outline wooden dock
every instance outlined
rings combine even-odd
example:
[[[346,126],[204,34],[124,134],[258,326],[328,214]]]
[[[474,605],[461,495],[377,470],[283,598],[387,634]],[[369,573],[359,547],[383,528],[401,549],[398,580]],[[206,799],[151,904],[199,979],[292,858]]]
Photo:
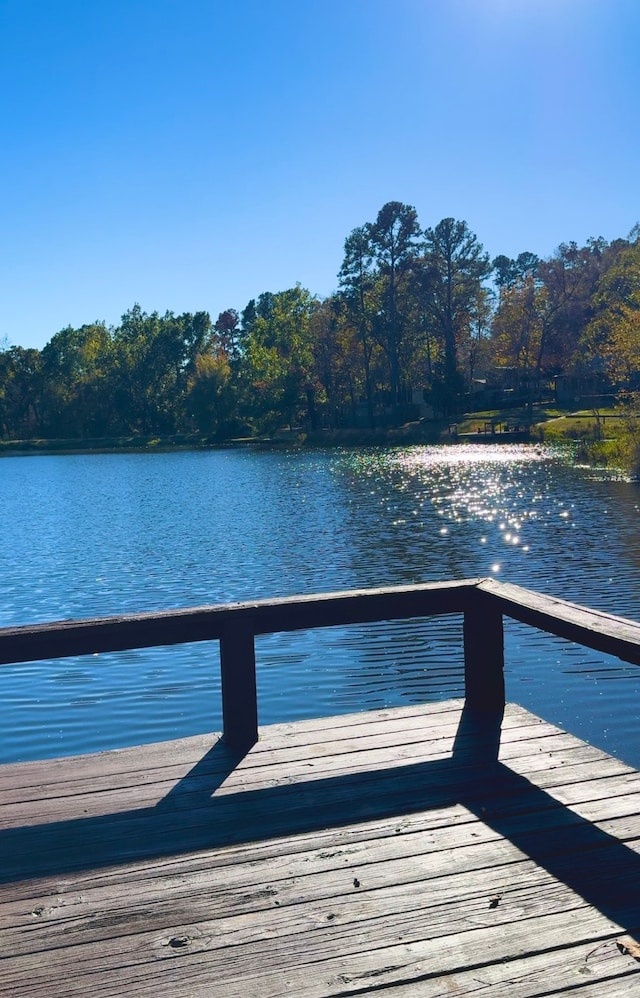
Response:
[[[479,581],[315,597],[90,622],[72,622],[0,631],[0,661],[26,661],[46,645],[53,656],[118,645],[138,647],[184,633],[221,640],[225,733],[71,758],[0,766],[0,996],[201,996],[255,998],[377,995],[381,998],[443,998],[450,995],[498,998],[613,998],[640,995],[640,773],[501,698],[501,621],[503,612],[637,662],[640,655],[640,625],[513,587]],[[467,699],[269,726],[256,735],[251,669],[253,632],[330,624],[336,617],[374,619],[433,612],[463,612]],[[249,677],[244,718],[237,714],[242,698],[238,674]]]
[[[294,996],[309,998],[366,994],[407,998],[464,995],[518,998],[547,995],[611,996],[640,994],[640,969],[633,941],[640,926],[640,774],[514,705],[506,708],[498,743],[499,717],[478,726],[456,702],[270,726],[245,756],[232,755],[215,735],[55,761],[0,767],[2,827],[0,839],[0,995],[41,997],[70,995]]]

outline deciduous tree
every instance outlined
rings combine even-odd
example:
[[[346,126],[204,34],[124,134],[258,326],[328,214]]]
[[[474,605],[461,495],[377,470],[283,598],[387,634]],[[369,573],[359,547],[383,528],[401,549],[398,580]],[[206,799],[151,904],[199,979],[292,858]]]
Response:
[[[582,346],[597,362],[611,379],[626,388],[640,388],[640,239],[620,250],[614,263],[601,278],[594,296],[595,315],[584,332]]]
[[[436,334],[441,338],[444,348],[444,366],[443,375],[445,400],[449,408],[455,406],[455,399],[463,387],[458,360],[458,352],[461,339],[468,328],[469,317],[480,313],[484,294],[483,283],[492,270],[489,259],[477,237],[469,229],[466,222],[447,218],[425,232],[425,254],[422,262],[426,273],[423,285],[423,307]]]

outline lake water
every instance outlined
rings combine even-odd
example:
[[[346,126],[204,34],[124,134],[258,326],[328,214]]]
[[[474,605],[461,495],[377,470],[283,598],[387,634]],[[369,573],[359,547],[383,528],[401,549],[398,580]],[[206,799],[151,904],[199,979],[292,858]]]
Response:
[[[573,467],[567,458],[541,447],[471,445],[350,451],[268,452],[253,450],[6,457],[0,461],[0,626],[324,591],[489,575],[640,620],[640,486]],[[0,667],[0,761],[58,756],[220,729],[218,645],[194,645]],[[260,723],[462,696],[462,619],[443,617],[425,621],[388,623],[264,637],[257,640]],[[640,670],[506,620],[505,651],[508,698],[640,767]]]

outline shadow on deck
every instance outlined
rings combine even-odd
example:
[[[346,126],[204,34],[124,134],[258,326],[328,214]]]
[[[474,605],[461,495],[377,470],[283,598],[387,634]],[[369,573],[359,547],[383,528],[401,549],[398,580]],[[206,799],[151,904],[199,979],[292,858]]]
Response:
[[[218,739],[196,764],[155,806],[132,808],[105,815],[83,817],[10,828],[0,832],[0,882],[7,883],[98,868],[346,826],[382,818],[394,818],[460,803],[481,821],[607,917],[634,933],[640,926],[640,856],[621,841],[586,820],[525,777],[498,761],[502,713],[481,713],[463,709],[451,756],[446,758],[230,792],[215,796],[242,760]]]

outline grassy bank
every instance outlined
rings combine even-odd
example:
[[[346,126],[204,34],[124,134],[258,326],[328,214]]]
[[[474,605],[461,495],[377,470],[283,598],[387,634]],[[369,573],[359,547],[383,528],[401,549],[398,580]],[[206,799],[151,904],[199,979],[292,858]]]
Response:
[[[630,474],[635,478],[640,478],[640,422],[637,415],[623,407],[595,411],[583,410],[562,415],[537,424],[535,431],[537,438],[546,442],[558,443],[569,442],[575,444],[575,456],[578,461],[601,467],[617,468]]]

